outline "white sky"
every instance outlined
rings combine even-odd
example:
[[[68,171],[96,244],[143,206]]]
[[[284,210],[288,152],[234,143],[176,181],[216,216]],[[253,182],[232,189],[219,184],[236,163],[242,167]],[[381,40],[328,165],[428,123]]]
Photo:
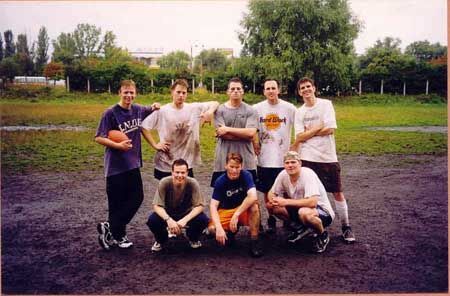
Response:
[[[177,50],[183,50],[189,53],[192,44],[194,56],[198,54],[202,48],[233,48],[235,56],[240,54],[241,46],[236,33],[242,30],[239,24],[247,10],[247,1],[216,0],[216,1],[50,1],[10,1],[0,2],[0,30],[3,39],[3,32],[8,29],[12,29],[15,39],[19,33],[26,33],[29,43],[37,40],[39,28],[45,26],[52,41],[62,32],[73,32],[79,23],[88,23],[102,28],[102,33],[109,29],[117,35],[117,45],[132,51],[140,49],[163,49],[164,54]],[[377,40],[389,36],[402,39],[402,48],[415,41],[427,40],[433,43],[438,42],[447,46],[447,0],[349,0],[353,13],[364,23],[364,27],[355,41],[356,52],[361,54]]]

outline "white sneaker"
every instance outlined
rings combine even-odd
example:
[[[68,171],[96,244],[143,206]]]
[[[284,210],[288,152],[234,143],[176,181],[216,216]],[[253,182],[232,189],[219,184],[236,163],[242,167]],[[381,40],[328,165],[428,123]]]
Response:
[[[117,240],[117,245],[119,248],[123,248],[124,249],[129,248],[133,246],[133,243],[126,237],[128,236],[126,236],[122,237],[118,242]]]
[[[162,250],[162,245],[156,241],[155,241],[151,248],[152,251],[154,252],[158,252]]]
[[[189,241],[190,245],[192,249],[196,249],[202,247],[202,245],[200,241]]]

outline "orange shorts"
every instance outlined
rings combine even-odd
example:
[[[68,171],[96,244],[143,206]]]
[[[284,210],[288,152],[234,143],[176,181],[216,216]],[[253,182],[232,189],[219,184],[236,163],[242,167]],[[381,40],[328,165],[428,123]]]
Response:
[[[225,231],[230,231],[230,222],[233,215],[236,211],[239,207],[232,209],[219,209],[218,212],[220,220],[222,226]],[[238,225],[243,225],[248,227],[249,223],[248,211],[242,212],[238,219]],[[208,226],[212,226],[214,225],[212,220],[211,219]]]

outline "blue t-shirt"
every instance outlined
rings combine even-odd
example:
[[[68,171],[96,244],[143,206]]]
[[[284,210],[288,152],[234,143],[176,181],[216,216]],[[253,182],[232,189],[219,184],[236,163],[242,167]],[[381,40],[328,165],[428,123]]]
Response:
[[[103,114],[98,127],[95,137],[107,137],[109,130],[118,130],[124,132],[132,142],[132,149],[125,151],[114,149],[107,147],[105,149],[104,164],[106,177],[119,174],[133,169],[142,167],[141,140],[141,124],[144,118],[153,112],[151,107],[146,107],[136,104],[131,105],[131,109],[130,110],[122,108],[118,103],[106,110]]]
[[[215,182],[214,187],[212,198],[219,201],[219,209],[232,209],[237,207],[242,204],[247,195],[248,190],[255,187],[251,173],[245,170],[242,170],[238,179],[234,180],[229,179],[226,173],[222,174]]]

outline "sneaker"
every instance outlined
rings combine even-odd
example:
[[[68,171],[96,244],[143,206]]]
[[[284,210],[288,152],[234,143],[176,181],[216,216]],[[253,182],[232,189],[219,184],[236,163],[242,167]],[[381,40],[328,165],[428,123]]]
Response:
[[[356,240],[354,235],[350,226],[342,226],[342,236],[345,242],[348,243],[354,243]]]
[[[325,251],[330,240],[329,236],[327,231],[324,231],[322,234],[317,236],[313,244],[313,251],[317,253],[321,253]]]
[[[99,222],[97,226],[97,230],[99,234],[98,239],[98,241],[101,247],[105,250],[110,250],[113,245],[114,247],[115,242],[110,231],[110,226],[108,222]]]
[[[202,232],[202,236],[203,234],[206,238],[207,239],[211,239],[215,238],[215,235],[210,232],[208,228],[205,228]]]
[[[158,252],[162,250],[162,245],[156,241],[155,241],[151,248],[152,251],[154,252]]]
[[[133,243],[126,237],[128,236],[126,236],[122,237],[117,243],[117,246],[120,248],[126,249],[129,248],[133,246]]]
[[[302,227],[296,231],[293,232],[288,236],[287,241],[290,243],[294,243],[306,237],[314,232],[312,228],[302,226],[304,227]]]
[[[261,257],[263,255],[263,251],[262,242],[260,239],[253,240],[253,238],[250,242],[250,249],[249,251],[251,256],[255,258]]]
[[[202,245],[200,241],[189,241],[190,245],[192,249],[197,249],[201,247],[202,247]]]
[[[267,221],[267,227],[268,227],[266,232],[269,234],[273,234],[276,233],[276,218],[272,215],[270,215]]]

